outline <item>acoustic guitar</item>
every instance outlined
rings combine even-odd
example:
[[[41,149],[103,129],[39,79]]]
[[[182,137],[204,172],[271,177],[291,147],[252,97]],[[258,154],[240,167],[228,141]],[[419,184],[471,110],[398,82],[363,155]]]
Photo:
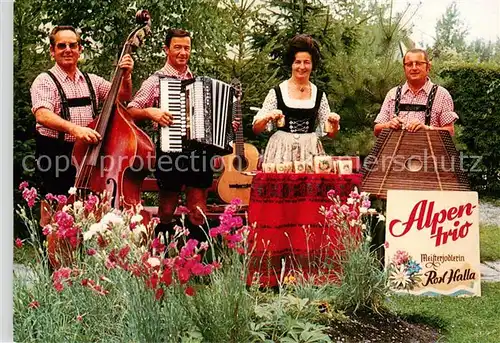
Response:
[[[229,203],[235,198],[241,199],[243,205],[249,204],[251,185],[254,176],[241,173],[247,171],[253,171],[257,169],[259,153],[256,147],[243,141],[243,127],[242,122],[241,99],[242,91],[240,82],[237,80],[233,80],[232,84],[236,92],[235,114],[235,118],[239,120],[240,124],[235,134],[235,140],[233,146],[233,153],[223,157],[224,170],[218,181],[217,189],[219,196],[225,203]]]

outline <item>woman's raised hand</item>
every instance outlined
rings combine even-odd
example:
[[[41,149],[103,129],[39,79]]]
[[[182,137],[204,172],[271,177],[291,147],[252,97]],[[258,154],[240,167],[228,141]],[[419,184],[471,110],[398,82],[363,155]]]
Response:
[[[327,119],[330,123],[335,124],[339,122],[340,121],[340,117],[337,113],[333,112],[329,114]]]
[[[281,110],[277,109],[273,109],[275,110],[272,110],[266,115],[267,119],[267,121],[277,121],[283,118],[284,118],[284,116]]]

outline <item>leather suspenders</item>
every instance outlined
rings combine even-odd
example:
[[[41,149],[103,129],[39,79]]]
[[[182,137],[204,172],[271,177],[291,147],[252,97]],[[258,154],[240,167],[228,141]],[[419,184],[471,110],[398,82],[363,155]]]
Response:
[[[54,82],[58,90],[61,100],[61,111],[60,116],[64,119],[70,121],[70,107],[80,107],[85,106],[92,105],[92,116],[94,119],[97,115],[97,104],[95,92],[93,86],[87,73],[83,72],[82,73],[86,81],[89,91],[90,97],[86,97],[74,98],[68,99],[65,94],[61,84],[50,70],[46,72]],[[59,132],[58,139],[64,141],[65,132]]]
[[[400,111],[408,111],[421,112],[425,112],[425,125],[430,125],[431,113],[432,108],[435,97],[438,87],[438,85],[433,85],[429,94],[426,105],[416,104],[400,104],[401,98],[401,92],[403,86],[399,85],[396,92],[395,105],[395,116],[398,116]]]

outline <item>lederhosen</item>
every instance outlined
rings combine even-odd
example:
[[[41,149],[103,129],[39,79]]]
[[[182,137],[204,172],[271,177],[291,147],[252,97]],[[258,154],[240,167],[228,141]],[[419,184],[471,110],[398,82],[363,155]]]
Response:
[[[310,109],[296,108],[289,108],[284,102],[280,87],[276,86],[274,89],[276,94],[277,102],[277,108],[282,111],[285,117],[285,126],[277,128],[280,130],[292,133],[310,133],[315,132],[317,121],[317,115],[323,94],[318,89],[314,107]]]
[[[74,142],[69,142],[64,140],[65,136],[65,132],[59,132],[58,138],[44,136],[37,132],[36,137],[36,147],[37,171],[42,180],[42,193],[66,194],[70,187],[74,186],[76,170],[71,163],[71,159]],[[94,119],[97,115],[97,106],[96,95],[89,77],[87,73],[82,72],[88,87],[90,96],[77,98],[68,99],[65,94],[61,84],[52,72],[46,71],[57,87],[61,100],[61,109],[60,114],[61,118],[70,121],[70,108],[92,105],[92,114]]]
[[[400,111],[419,112],[425,112],[425,125],[430,125],[431,116],[431,112],[433,104],[438,87],[438,85],[433,85],[429,94],[426,105],[420,104],[400,104],[401,98],[401,93],[402,87],[401,85],[397,87],[395,102],[395,113],[394,111],[395,117],[399,115]]]

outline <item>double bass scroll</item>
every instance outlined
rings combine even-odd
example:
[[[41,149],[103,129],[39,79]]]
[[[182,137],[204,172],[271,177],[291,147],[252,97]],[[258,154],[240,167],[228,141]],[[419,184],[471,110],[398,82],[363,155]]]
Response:
[[[119,102],[117,98],[123,76],[123,69],[116,67],[112,81],[111,88],[98,117],[92,122],[88,126],[94,129],[101,135],[102,139],[98,144],[88,144],[82,141],[75,142],[72,161],[77,170],[75,187],[89,192],[98,193],[106,192],[110,199],[110,205],[115,208],[130,207],[140,203],[140,191],[142,182],[155,163],[155,147],[148,135],[136,126],[124,105]],[[123,47],[119,60],[124,56],[142,45],[145,37],[150,33],[151,18],[147,10],[141,10],[136,13],[136,21],[139,25],[129,35]]]

